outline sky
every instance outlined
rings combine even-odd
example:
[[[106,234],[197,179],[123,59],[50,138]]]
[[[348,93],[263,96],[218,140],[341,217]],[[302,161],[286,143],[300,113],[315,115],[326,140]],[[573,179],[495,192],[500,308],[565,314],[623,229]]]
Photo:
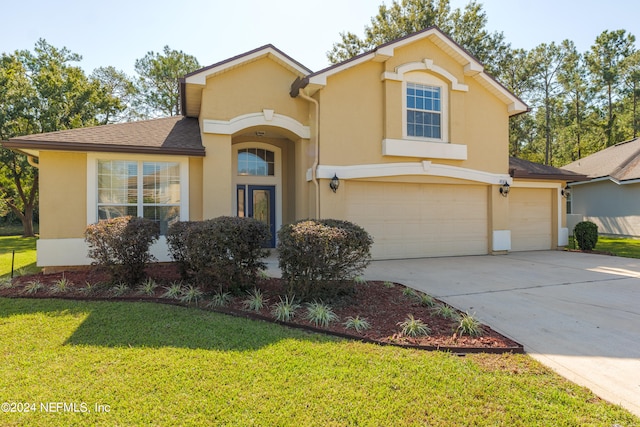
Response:
[[[164,46],[195,56],[203,67],[267,44],[272,44],[314,72],[329,66],[326,54],[340,38],[339,33],[350,31],[362,37],[364,28],[376,14],[380,4],[392,5],[392,0],[173,0],[34,0],[4,1],[2,8],[0,31],[0,54],[25,49],[32,50],[39,37],[58,48],[65,47],[84,58],[79,65],[88,73],[101,66],[113,66],[133,77],[135,60],[144,57],[148,51],[162,52]],[[599,34],[606,30],[624,29],[640,38],[640,2],[635,0],[479,0],[488,18],[487,30],[502,32],[513,48],[530,49],[542,43],[559,42],[565,39],[573,40],[579,51],[586,52]],[[464,7],[470,0],[450,0],[452,9]]]

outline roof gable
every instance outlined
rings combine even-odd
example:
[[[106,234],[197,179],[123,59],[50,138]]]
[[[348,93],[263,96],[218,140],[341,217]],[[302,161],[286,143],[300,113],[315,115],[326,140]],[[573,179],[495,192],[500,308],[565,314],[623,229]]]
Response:
[[[463,67],[464,75],[475,79],[482,86],[508,106],[509,114],[513,115],[528,111],[528,106],[492,77],[484,71],[484,66],[467,51],[436,27],[432,26],[426,29],[381,45],[370,51],[306,76],[303,83],[295,82],[292,92],[302,87],[307,87],[311,94],[325,86],[329,77],[368,61],[383,62],[394,56],[395,50],[424,39],[428,39],[452,58],[456,62]]]
[[[629,141],[622,142],[566,165],[562,169],[583,174],[592,179],[597,179],[608,178],[614,181],[619,182],[640,179],[640,137]]]

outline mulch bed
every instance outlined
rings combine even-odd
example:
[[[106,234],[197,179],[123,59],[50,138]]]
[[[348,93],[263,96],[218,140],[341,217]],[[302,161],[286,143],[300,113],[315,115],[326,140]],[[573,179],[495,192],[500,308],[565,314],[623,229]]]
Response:
[[[484,352],[489,353],[524,353],[522,345],[503,336],[485,325],[481,326],[482,336],[474,337],[455,333],[458,322],[435,315],[432,308],[423,306],[415,298],[405,294],[403,285],[372,281],[354,284],[354,290],[325,301],[333,310],[340,320],[330,324],[328,328],[316,327],[305,319],[304,303],[291,322],[278,322],[271,313],[272,306],[285,294],[282,279],[257,279],[256,285],[263,293],[267,301],[267,306],[258,312],[250,311],[243,306],[246,295],[237,296],[225,307],[207,307],[210,296],[199,302],[198,307],[242,317],[273,322],[288,326],[367,342],[433,350],[443,350],[458,353]],[[164,298],[165,288],[169,283],[181,280],[174,264],[159,264],[149,269],[148,273],[159,285],[153,295],[144,295],[135,289],[116,297],[111,289],[105,285],[110,277],[96,268],[92,268],[45,275],[40,274],[15,278],[11,288],[0,289],[0,297],[61,298],[79,300],[147,301],[168,304],[187,305],[176,299]],[[400,324],[410,314],[426,323],[431,331],[428,336],[410,337],[402,335]],[[370,329],[360,332],[345,328],[344,323],[349,316],[364,318],[371,324]],[[72,284],[66,292],[54,292],[53,285],[63,277]],[[31,295],[26,292],[29,282],[39,281],[43,287]],[[98,285],[89,293],[81,291],[88,283]],[[438,304],[444,304],[440,301],[434,300]]]

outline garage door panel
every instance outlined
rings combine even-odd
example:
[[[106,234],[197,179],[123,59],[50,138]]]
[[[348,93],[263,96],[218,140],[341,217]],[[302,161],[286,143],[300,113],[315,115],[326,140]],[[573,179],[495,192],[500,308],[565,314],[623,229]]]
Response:
[[[552,246],[552,205],[551,200],[552,194],[550,189],[518,188],[513,188],[509,194],[509,211],[511,235],[512,240],[511,251],[543,250],[549,250]]]
[[[349,182],[348,195],[347,219],[364,227],[374,238],[373,257],[379,259],[392,258],[486,254],[488,250],[487,235],[487,196],[486,187],[479,186],[381,183]]]

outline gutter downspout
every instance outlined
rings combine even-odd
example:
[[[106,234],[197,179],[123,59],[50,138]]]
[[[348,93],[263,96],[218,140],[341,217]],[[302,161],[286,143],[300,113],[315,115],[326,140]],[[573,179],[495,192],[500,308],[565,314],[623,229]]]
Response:
[[[320,192],[319,183],[317,177],[317,168],[319,164],[319,104],[317,100],[305,94],[301,87],[296,95],[315,105],[315,129],[314,134],[315,140],[314,161],[312,167],[312,180],[315,186],[315,218],[320,220]]]

